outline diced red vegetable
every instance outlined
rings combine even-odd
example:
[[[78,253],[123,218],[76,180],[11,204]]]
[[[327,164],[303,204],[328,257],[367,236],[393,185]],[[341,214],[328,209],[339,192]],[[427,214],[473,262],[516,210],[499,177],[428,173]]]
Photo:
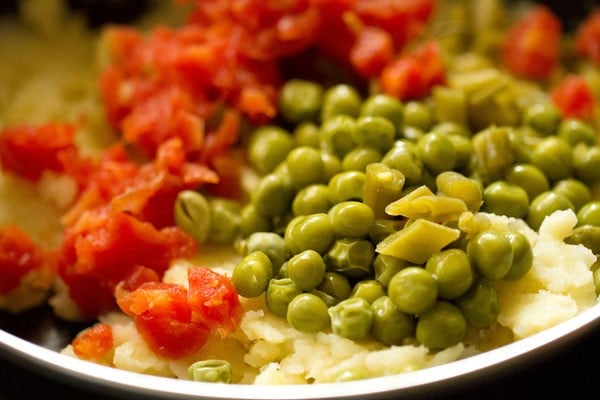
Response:
[[[571,118],[577,118],[585,120],[593,118],[595,110],[595,99],[592,91],[585,79],[577,75],[568,75],[564,80],[551,90],[551,97],[553,102],[561,111],[564,117]]]
[[[598,8],[587,17],[581,24],[576,34],[575,42],[575,46],[577,53],[592,60],[595,64],[600,65],[600,8]]]
[[[111,326],[105,323],[97,323],[92,326],[80,332],[72,342],[73,350],[75,354],[79,357],[92,360],[100,360],[109,352],[113,349],[114,345],[112,330]]]

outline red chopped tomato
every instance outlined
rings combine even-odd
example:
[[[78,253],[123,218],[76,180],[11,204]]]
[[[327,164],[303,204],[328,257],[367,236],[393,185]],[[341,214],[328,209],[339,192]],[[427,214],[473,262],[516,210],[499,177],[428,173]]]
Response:
[[[545,79],[549,76],[558,64],[560,47],[562,25],[560,19],[547,7],[539,5],[531,9],[522,19],[515,23],[507,33],[502,43],[502,60],[507,69],[516,75],[531,79]]]
[[[25,178],[36,181],[45,170],[63,172],[65,168],[65,162],[76,159],[77,151],[74,141],[75,133],[75,128],[72,124],[54,123],[49,123],[41,125],[23,125],[8,127],[0,131],[0,163],[5,170],[11,171]]]
[[[434,41],[428,41],[415,50],[414,52],[400,57],[386,66],[382,72],[380,79],[380,83],[383,91],[402,100],[420,98],[429,94],[434,86],[445,83],[445,70],[440,47],[438,42]]]
[[[218,332],[224,335],[235,330],[240,322],[242,310],[238,295],[230,279],[223,275],[219,274],[208,268],[196,267],[188,270],[189,289],[188,298],[189,303],[196,318],[204,321],[211,326]]]
[[[395,51],[394,46],[393,39],[389,33],[379,28],[367,27],[360,32],[350,52],[350,59],[353,66],[359,74],[367,78],[375,77],[379,75],[384,67],[392,60]]]
[[[575,48],[578,54],[587,57],[595,63],[600,65],[600,7],[590,14],[581,24],[576,34],[575,43]]]
[[[169,359],[178,359],[193,354],[203,346],[210,334],[210,328],[204,321],[192,320],[192,312],[188,300],[186,288],[181,285],[156,282],[149,282],[143,284],[134,291],[118,299],[118,304],[123,311],[132,317],[140,334],[153,352]]]
[[[97,360],[102,358],[113,349],[114,345],[112,329],[107,323],[97,323],[92,326],[80,332],[72,342],[74,353],[79,357],[92,360]]]
[[[60,276],[68,286],[71,298],[75,301],[84,317],[93,318],[114,306],[114,290],[118,283],[126,279],[141,265],[151,269],[161,276],[168,267],[171,260],[175,258],[188,258],[196,255],[197,245],[194,239],[176,227],[168,227],[158,230],[151,224],[141,221],[127,213],[110,211],[105,209],[84,212],[75,225],[67,229],[61,251]]]
[[[595,108],[595,99],[592,91],[585,79],[577,75],[568,75],[562,82],[552,89],[551,94],[552,101],[561,111],[564,117],[570,118],[589,119],[594,116]]]
[[[54,260],[48,252],[39,246],[35,244],[29,235],[15,225],[10,225],[0,229],[0,295],[6,294],[19,287],[22,278],[31,271],[45,271],[48,273],[55,273],[55,267]]]

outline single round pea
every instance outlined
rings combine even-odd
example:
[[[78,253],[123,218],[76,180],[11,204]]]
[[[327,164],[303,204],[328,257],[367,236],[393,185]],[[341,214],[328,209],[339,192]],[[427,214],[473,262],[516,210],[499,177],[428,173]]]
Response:
[[[448,121],[440,122],[435,124],[435,125],[431,127],[430,132],[435,132],[447,136],[457,135],[468,139],[472,135],[468,127],[460,123]]]
[[[464,136],[456,134],[451,134],[446,136],[451,142],[456,151],[456,160],[455,169],[461,171],[469,171],[472,165],[472,161],[474,153],[474,147],[472,142],[469,137]]]
[[[298,146],[306,146],[316,148],[320,148],[321,136],[321,131],[318,125],[312,122],[306,121],[302,122],[295,127],[292,133],[294,137],[295,141]]]
[[[387,151],[394,143],[396,134],[394,124],[384,117],[372,116],[364,116],[357,119],[354,139],[358,146],[371,148],[381,152]]]
[[[447,249],[433,254],[427,262],[425,268],[437,279],[439,290],[439,296],[446,299],[454,299],[464,294],[472,285],[474,278],[474,271],[468,256],[462,249]]]
[[[251,201],[257,212],[264,216],[269,217],[283,216],[291,210],[291,204],[295,193],[291,181],[288,176],[281,174],[269,174],[261,179],[256,190],[252,193],[252,197]]]
[[[574,211],[578,211],[583,205],[591,200],[592,196],[590,189],[582,182],[576,179],[569,178],[559,181],[552,187],[552,191],[563,194],[570,200],[574,207]]]
[[[325,293],[330,296],[335,300],[336,304],[340,301],[349,298],[352,290],[352,287],[348,278],[340,273],[334,272],[326,272],[323,280],[317,289]]]
[[[481,209],[482,211],[517,218],[522,218],[527,214],[529,205],[529,198],[527,192],[519,186],[502,181],[497,181],[488,185],[483,192],[483,203]]]
[[[485,231],[478,234],[467,242],[467,253],[477,273],[484,277],[492,280],[504,278],[510,270],[513,260],[513,251],[509,239],[503,234],[493,231]]]
[[[369,233],[369,237],[373,243],[377,244],[391,234],[401,229],[404,225],[404,221],[397,219],[393,219],[377,218],[370,232]]]
[[[363,280],[356,283],[351,293],[350,297],[360,297],[365,299],[371,304],[377,299],[382,296],[386,295],[385,289],[380,283],[375,280],[366,279],[368,280]]]
[[[248,157],[251,164],[260,174],[266,174],[272,172],[278,164],[284,160],[291,149],[295,146],[294,139],[291,133],[280,127],[272,125],[265,125],[258,128],[252,132],[248,146]]]
[[[324,178],[327,182],[335,175],[343,171],[342,165],[342,161],[336,155],[332,154],[322,151],[321,156],[323,162],[324,168]]]
[[[232,272],[232,282],[238,294],[244,297],[249,298],[257,297],[266,291],[268,285],[270,280],[273,276],[273,268],[269,258],[263,251],[253,251],[244,257],[234,268]]]
[[[248,237],[245,242],[246,252],[248,254],[256,251],[260,251],[267,255],[273,267],[273,275],[277,275],[278,272],[282,264],[286,261],[287,257],[285,242],[282,236],[274,232],[255,232]]]
[[[345,115],[339,115],[330,118],[321,124],[321,148],[328,152],[336,155],[341,158],[358,145],[355,140],[356,122],[352,117]]]
[[[241,209],[240,214],[240,232],[243,237],[247,237],[256,232],[271,231],[273,226],[271,218],[265,216],[259,213],[256,209],[252,203],[248,203]]]
[[[289,304],[293,299],[302,293],[302,290],[289,278],[284,278],[276,279],[274,278],[269,281],[267,288],[265,297],[267,309],[273,314],[280,317],[285,318],[287,317],[287,312]]]
[[[329,312],[331,320],[331,327],[333,332],[339,336],[349,339],[360,339],[366,336],[370,331],[373,321],[373,312],[368,301],[360,297],[356,297],[343,300],[336,305],[329,308]]]
[[[209,200],[211,212],[211,222],[209,236],[209,240],[216,243],[232,243],[239,232],[240,228],[240,216],[241,208],[238,202],[223,198],[213,198]]]
[[[323,97],[323,88],[317,83],[309,81],[297,79],[292,79],[285,82],[279,92],[278,102],[280,111],[283,117],[288,121],[295,123],[312,119],[316,119],[317,115],[320,110]]]
[[[388,295],[400,311],[410,314],[419,314],[424,312],[430,308],[435,304],[439,290],[437,281],[431,273],[423,268],[414,266],[409,266],[396,273],[391,279],[388,286]]]
[[[365,172],[368,165],[381,161],[382,157],[381,153],[373,148],[365,147],[357,147],[349,152],[343,157],[342,164],[342,169],[345,171],[351,171],[353,170],[358,171]]]
[[[525,235],[519,232],[509,232],[504,235],[509,239],[513,252],[513,261],[510,269],[504,279],[509,280],[516,280],[521,278],[530,270],[533,263],[533,252],[531,244]]]
[[[526,221],[534,230],[538,230],[542,223],[545,217],[558,210],[564,210],[569,209],[574,210],[574,207],[572,203],[567,197],[562,194],[551,191],[547,191],[539,195],[530,203]]]
[[[374,246],[369,240],[345,238],[336,240],[327,252],[325,258],[328,270],[342,273],[350,278],[359,279],[366,277],[372,273],[372,262],[374,258]]]
[[[535,147],[531,153],[530,162],[541,170],[552,183],[567,178],[571,175],[574,162],[572,150],[568,143],[556,136],[551,136],[544,139],[539,143]]]
[[[399,258],[388,255],[377,253],[377,254],[373,262],[373,267],[376,280],[382,285],[387,288],[392,277],[400,270],[409,266],[408,262]]]
[[[585,225],[600,226],[600,201],[596,200],[588,202],[581,207],[577,213],[577,218],[579,226]]]
[[[333,227],[335,233],[342,237],[354,237],[359,238],[367,235],[372,228],[375,221],[375,216],[373,210],[367,205],[358,201],[345,201],[334,205],[329,211],[328,214],[331,220]]]
[[[423,163],[417,154],[416,145],[410,142],[402,141],[397,141],[394,146],[383,156],[381,163],[399,171],[405,176],[406,181],[406,185],[416,185],[421,182],[424,174],[424,168]]]
[[[582,143],[591,146],[595,145],[597,139],[593,127],[589,124],[581,120],[573,118],[569,118],[562,121],[559,125],[557,135],[573,146]]]
[[[308,333],[318,332],[323,330],[330,325],[330,318],[327,306],[323,300],[314,294],[308,293],[303,293],[295,297],[289,304],[286,316],[288,323],[297,330]]]
[[[530,201],[542,193],[549,190],[550,186],[548,179],[540,169],[534,165],[519,163],[510,167],[506,174],[505,178],[505,182],[519,186],[527,192]]]
[[[388,296],[381,296],[372,302],[371,306],[373,313],[373,324],[371,330],[372,336],[377,340],[387,345],[401,345],[405,339],[414,335],[415,327],[415,322],[411,316],[400,311]]]
[[[500,311],[498,295],[495,289],[485,280],[478,280],[466,294],[460,298],[456,300],[456,304],[470,325],[479,328],[486,327],[496,321]]]
[[[410,101],[405,104],[404,111],[404,125],[412,127],[418,128],[423,131],[427,131],[430,127],[432,125],[433,119],[432,113],[429,107],[425,103],[421,102],[414,101]]]
[[[346,115],[354,117],[359,116],[362,100],[361,96],[355,88],[346,84],[338,84],[329,88],[324,92],[322,105],[321,118],[322,121],[326,121],[333,116],[340,115]]]
[[[325,182],[325,173],[323,161],[321,157],[321,151],[311,147],[305,146],[301,146],[295,148],[288,153],[286,160],[288,166],[289,176],[295,189],[299,189],[311,184]]]
[[[286,248],[291,255],[297,254],[305,250],[314,250],[321,254],[325,253],[331,246],[335,238],[335,234],[330,217],[324,213],[317,213],[304,216],[299,216],[290,221],[285,230],[284,237]]]
[[[318,213],[327,213],[331,207],[331,202],[329,198],[329,190],[327,186],[323,184],[312,184],[303,188],[297,192],[292,203],[292,211],[296,216],[313,214]]]
[[[546,102],[542,103],[537,103],[528,107],[524,112],[523,119],[524,124],[532,128],[542,135],[547,136],[555,133],[561,120],[561,113],[553,104]]]
[[[575,177],[587,184],[591,186],[600,180],[600,147],[594,145],[577,152],[577,154],[574,158],[573,168]]]
[[[374,116],[383,117],[390,121],[395,128],[396,132],[399,132],[403,125],[404,113],[404,106],[401,101],[394,97],[386,94],[379,93],[369,96],[362,104],[360,114],[362,116]]]
[[[292,279],[301,290],[308,291],[314,289],[322,282],[325,276],[326,266],[321,255],[317,252],[309,249],[310,250],[305,250],[293,256],[288,260],[287,271],[288,277]]]
[[[573,233],[569,236],[565,238],[565,242],[571,244],[579,244],[583,245],[592,251],[596,255],[600,255],[600,227],[592,225],[581,225],[573,229]]]
[[[431,173],[436,175],[442,172],[451,170],[455,167],[457,158],[456,150],[451,140],[446,136],[442,134],[433,132],[429,132],[419,139],[417,143],[417,153],[425,166]]]
[[[231,365],[227,360],[209,359],[207,360],[198,361],[188,366],[188,374],[190,379],[198,382],[231,383],[232,379],[232,372]]]
[[[205,242],[209,236],[211,228],[211,209],[208,200],[200,193],[190,190],[184,190],[178,193],[175,203],[174,212],[175,223],[183,230],[195,238],[200,243]]]
[[[358,171],[344,171],[333,176],[328,182],[329,194],[331,203],[334,204],[349,200],[362,200],[366,177],[364,172]]]
[[[451,303],[444,301],[438,301],[426,311],[419,315],[416,325],[415,336],[418,341],[425,346],[433,350],[441,350],[447,348],[456,344],[463,340],[466,332],[467,324],[465,318],[459,309]]]

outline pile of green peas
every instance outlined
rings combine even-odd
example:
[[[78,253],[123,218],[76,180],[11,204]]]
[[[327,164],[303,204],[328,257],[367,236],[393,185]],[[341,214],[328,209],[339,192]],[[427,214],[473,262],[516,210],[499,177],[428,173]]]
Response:
[[[600,152],[593,127],[584,121],[562,118],[552,103],[538,103],[523,109],[519,126],[492,125],[473,133],[467,125],[435,120],[434,103],[412,101],[405,103],[384,94],[372,94],[365,98],[353,87],[342,83],[325,89],[315,82],[295,79],[284,84],[278,98],[283,125],[263,125],[254,130],[247,145],[248,162],[261,177],[248,202],[226,222],[229,240],[236,234],[241,238],[237,246],[243,257],[232,273],[232,281],[240,296],[251,298],[264,295],[269,312],[287,320],[292,327],[304,332],[330,331],[348,339],[372,338],[390,346],[416,341],[436,351],[463,341],[468,327],[485,328],[494,323],[499,313],[498,295],[492,282],[499,279],[516,280],[528,273],[533,261],[532,247],[523,233],[496,233],[475,216],[478,211],[521,218],[537,231],[546,216],[557,210],[571,209],[577,213],[578,225],[568,242],[585,244],[596,254],[600,254],[600,207],[592,188],[600,179]],[[207,204],[198,216],[191,211],[201,194],[192,192],[178,198],[176,209],[182,227],[194,235],[199,215],[212,214]],[[206,240],[214,229],[201,222],[199,239]],[[600,276],[594,268],[595,283],[600,287]]]

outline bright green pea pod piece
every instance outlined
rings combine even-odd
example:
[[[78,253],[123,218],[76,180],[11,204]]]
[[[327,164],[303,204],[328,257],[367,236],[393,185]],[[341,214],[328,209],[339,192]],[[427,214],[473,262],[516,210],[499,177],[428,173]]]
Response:
[[[409,224],[403,229],[390,235],[378,244],[375,251],[382,254],[393,256],[416,264],[424,264],[433,254],[459,238],[460,231],[440,224],[423,219],[419,219]]]
[[[457,198],[463,200],[470,212],[478,212],[483,202],[483,194],[481,184],[474,179],[469,178],[455,171],[446,171],[439,174],[436,178],[436,185],[438,189],[438,195],[443,194],[447,196]]]
[[[422,186],[413,192],[394,202],[389,204],[386,208],[386,212],[390,215],[401,215],[410,219],[416,219],[423,218],[431,221],[442,222],[457,220],[460,214],[468,210],[465,202],[457,198],[446,196],[438,196],[434,194],[425,186]]]
[[[398,170],[390,167],[382,163],[372,163],[366,167],[363,198],[363,202],[373,210],[377,218],[387,218],[385,207],[392,202],[400,198],[405,181],[404,175]]]
[[[477,171],[484,184],[488,184],[494,181],[502,179],[505,174],[514,162],[514,153],[508,128],[492,126],[476,134],[473,138],[473,142],[476,159],[476,165]]]

